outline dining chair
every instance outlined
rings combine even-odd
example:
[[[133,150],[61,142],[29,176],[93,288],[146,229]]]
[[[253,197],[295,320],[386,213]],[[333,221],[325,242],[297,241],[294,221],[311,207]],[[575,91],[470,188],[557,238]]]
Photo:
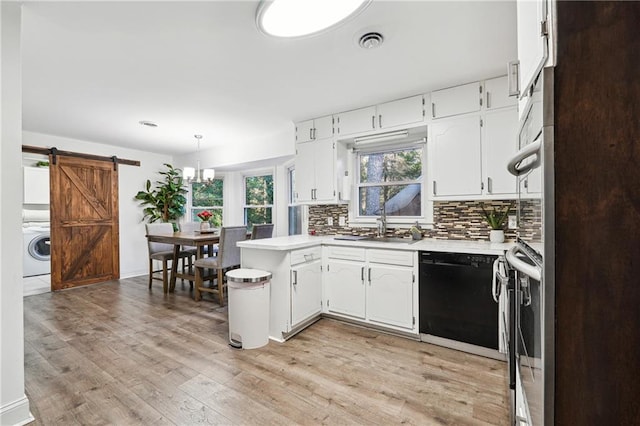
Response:
[[[163,284],[163,289],[164,293],[168,293],[169,276],[169,266],[168,262],[173,260],[173,251],[174,247],[172,244],[168,244],[148,241],[149,265],[149,289],[151,289],[153,279],[161,280]],[[173,235],[173,225],[170,223],[151,223],[145,225],[147,235]],[[185,270],[185,259],[187,259],[189,269],[192,269],[192,262],[193,253],[181,250],[178,258],[182,260],[182,269]],[[153,260],[161,261],[162,266],[162,270],[153,270]],[[158,272],[162,272],[162,278],[154,275]]]
[[[200,300],[202,292],[217,293],[220,305],[224,307],[224,272],[228,270],[236,268],[240,266],[240,249],[236,243],[246,239],[246,226],[236,226],[234,227],[222,227],[220,232],[219,249],[217,256],[203,258],[195,261],[194,265],[195,269],[195,286],[194,297],[196,301]],[[214,270],[216,274],[207,275],[205,270]],[[204,281],[210,281],[213,285],[209,287],[204,285]],[[214,278],[217,282],[215,286],[213,284]]]
[[[252,229],[251,238],[252,240],[259,239],[267,238],[271,238],[273,234],[274,224],[254,224]]]

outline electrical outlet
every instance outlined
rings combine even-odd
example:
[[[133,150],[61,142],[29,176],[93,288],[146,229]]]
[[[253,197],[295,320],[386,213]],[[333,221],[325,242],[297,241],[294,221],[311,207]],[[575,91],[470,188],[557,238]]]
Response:
[[[346,224],[346,218],[343,216],[339,216],[339,226],[345,226]]]
[[[517,226],[517,219],[516,215],[509,215],[508,218],[508,229],[515,229]]]
[[[327,225],[329,226],[333,226],[333,217],[329,216],[328,218],[327,216]]]

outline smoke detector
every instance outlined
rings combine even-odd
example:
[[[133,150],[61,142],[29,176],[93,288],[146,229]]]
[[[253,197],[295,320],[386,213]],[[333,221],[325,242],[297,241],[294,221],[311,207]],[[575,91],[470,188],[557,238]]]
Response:
[[[361,48],[366,49],[371,49],[378,48],[382,44],[384,39],[382,35],[378,32],[367,32],[361,36],[358,43]]]

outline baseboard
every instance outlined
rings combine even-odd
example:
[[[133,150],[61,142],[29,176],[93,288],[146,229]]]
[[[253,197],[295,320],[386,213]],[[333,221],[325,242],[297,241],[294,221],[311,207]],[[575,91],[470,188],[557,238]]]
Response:
[[[26,395],[19,399],[1,407],[0,408],[0,425],[25,425],[35,420],[35,419],[31,414],[29,408],[29,401]]]

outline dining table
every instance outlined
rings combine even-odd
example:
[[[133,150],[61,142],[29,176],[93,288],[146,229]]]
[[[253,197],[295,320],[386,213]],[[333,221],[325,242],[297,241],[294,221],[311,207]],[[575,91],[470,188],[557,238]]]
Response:
[[[196,247],[196,260],[203,258],[205,254],[204,248],[208,247],[207,253],[213,253],[213,245],[219,243],[220,237],[219,231],[208,232],[194,231],[187,231],[183,232],[179,231],[172,234],[146,234],[148,241],[169,244],[173,244],[173,259],[171,269],[169,287],[169,292],[173,292],[175,288],[175,283],[177,278],[186,279],[190,281],[195,281],[195,268],[192,268],[186,272],[178,272],[178,262],[180,250],[182,246],[189,246]]]

